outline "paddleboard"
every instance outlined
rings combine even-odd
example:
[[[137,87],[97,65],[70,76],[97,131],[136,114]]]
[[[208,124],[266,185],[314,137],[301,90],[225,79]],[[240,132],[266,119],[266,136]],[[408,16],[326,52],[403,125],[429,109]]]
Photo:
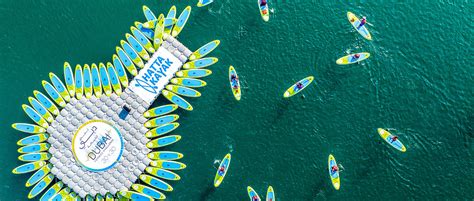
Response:
[[[132,189],[138,192],[146,195],[151,197],[155,199],[166,199],[166,196],[162,193],[154,189],[144,185],[138,184],[133,184],[132,187]]]
[[[117,193],[120,194],[122,196],[131,200],[142,201],[153,201],[155,200],[151,197],[147,195],[141,193],[130,191],[121,191]]]
[[[82,98],[83,96],[83,77],[82,69],[80,65],[76,65],[75,70],[75,93],[76,97],[78,100]]]
[[[145,49],[131,34],[127,33],[125,35],[128,42],[135,51],[136,52],[139,54],[141,58],[147,61],[151,58]]]
[[[166,17],[167,18],[173,19],[176,18],[176,7],[173,5],[170,9]],[[173,29],[174,22],[173,24],[164,24],[164,33],[168,34],[169,35],[171,34],[171,30]]]
[[[56,116],[59,114],[59,110],[53,102],[42,93],[36,90],[34,90],[33,93],[36,98],[43,106],[43,107],[47,108],[47,110],[51,113]]]
[[[60,191],[63,187],[64,186],[62,182],[60,181],[53,185],[41,196],[40,201],[48,201],[56,194],[60,192]]]
[[[49,137],[49,135],[45,133],[41,133],[39,134],[31,135],[21,139],[17,142],[18,147],[19,146],[24,146],[32,144],[39,143],[46,141]]]
[[[167,114],[172,112],[176,110],[179,107],[175,104],[166,104],[168,105],[164,105],[157,107],[153,108],[149,110],[144,113],[144,117],[148,118],[153,117],[155,117]]]
[[[386,130],[381,128],[378,128],[378,132],[381,137],[389,144],[393,147],[402,152],[406,152],[406,148],[398,138],[396,141],[392,141],[392,139],[393,135]]]
[[[64,99],[60,96],[58,91],[48,82],[43,80],[42,83],[43,86],[48,95],[51,97],[56,104],[62,107],[65,107],[66,105],[66,103]]]
[[[252,187],[248,186],[247,189],[247,190],[250,200],[251,201],[261,201],[260,197],[259,196],[256,192]],[[255,195],[257,199],[255,200],[253,198]]]
[[[110,96],[112,94],[112,90],[109,76],[105,66],[103,63],[99,63],[99,72],[101,80],[101,83],[104,91],[106,95],[106,96]]]
[[[185,96],[188,97],[200,97],[201,95],[201,93],[193,89],[182,86],[175,85],[169,84],[171,85],[167,85],[166,88],[167,89],[179,95]]]
[[[174,37],[178,36],[180,32],[181,32],[185,25],[190,15],[191,11],[191,6],[187,6],[182,12],[178,18],[178,20],[173,28],[172,32],[172,36]]]
[[[214,50],[220,43],[220,41],[218,40],[214,40],[204,45],[190,55],[189,60],[193,61],[194,60],[199,59],[205,56]]]
[[[152,138],[164,135],[176,129],[180,124],[175,122],[173,123],[165,124],[157,127],[148,131],[145,135],[148,138]]]
[[[286,90],[283,96],[283,97],[288,98],[297,94],[303,90],[305,88],[311,84],[314,79],[314,77],[313,76],[309,76],[299,81]],[[297,84],[300,83],[302,84],[302,88],[300,89],[297,88]]]
[[[21,132],[33,134],[42,133],[46,132],[46,129],[37,125],[30,124],[24,123],[14,123],[13,125],[12,123],[12,128],[13,128]]]
[[[137,70],[135,66],[127,55],[120,47],[116,47],[116,50],[117,54],[122,62],[122,63],[128,71],[130,73],[134,76],[136,76],[138,71]]]
[[[340,186],[340,183],[339,170],[338,170],[334,172],[331,171],[332,166],[336,165],[337,166],[336,160],[335,160],[334,156],[330,154],[328,158],[328,166],[329,174],[333,187],[337,190],[339,190]]]
[[[185,63],[183,66],[184,69],[195,69],[204,68],[214,64],[217,62],[218,62],[218,58],[212,57],[206,57],[208,58],[203,58],[196,60]]]
[[[172,161],[157,160],[155,161],[151,161],[150,164],[152,166],[169,170],[181,170],[185,168],[186,168],[186,166],[185,164],[180,162]]]
[[[350,12],[347,12],[347,17],[352,26],[357,30],[359,34],[363,36],[364,38],[368,40],[372,40],[371,34],[370,33],[366,27],[365,25],[360,28],[358,28],[360,21],[358,17],[354,14]]]
[[[164,27],[164,20],[165,22],[164,16],[162,13],[160,16],[160,19],[155,27],[155,32],[153,42],[154,48],[157,49],[159,48],[163,41]]]
[[[336,62],[337,64],[342,65],[352,64],[358,62],[362,61],[370,57],[370,53],[365,52],[359,53],[357,53],[361,56],[358,58],[353,57],[357,54],[352,54],[339,58]]]
[[[88,64],[85,64],[83,68],[83,76],[84,90],[84,94],[87,99],[91,98],[93,94],[93,88],[92,79],[91,70]]]
[[[144,67],[144,65],[143,61],[139,56],[128,43],[123,40],[120,41],[122,47],[124,51],[127,55],[137,67],[142,68]]]
[[[45,165],[33,174],[27,181],[25,185],[26,187],[30,187],[34,185],[40,181],[43,178],[51,171],[52,165],[53,164],[48,164],[46,165]]]
[[[134,27],[132,27],[130,28],[133,35],[142,46],[150,53],[154,53],[155,51],[152,44],[146,37],[143,33],[136,28]]]
[[[192,69],[190,70],[182,70],[177,72],[176,75],[176,76],[180,77],[193,78],[198,78],[205,77],[213,73],[211,72],[213,71],[206,69]]]
[[[146,128],[153,128],[162,125],[170,123],[176,121],[179,117],[179,115],[173,114],[171,115],[162,116],[149,120],[144,124]]]
[[[71,97],[70,96],[65,85],[63,83],[54,73],[49,73],[49,75],[51,82],[56,90],[66,102],[69,102]]]
[[[28,198],[31,199],[35,197],[41,193],[41,192],[45,190],[48,185],[53,181],[54,177],[51,173],[50,173],[35,185],[31,190],[28,195]]]
[[[98,68],[96,64],[92,64],[91,72],[92,76],[92,82],[95,96],[98,97],[100,97],[102,94],[102,87],[100,75]]]
[[[258,0],[258,5],[260,12],[260,14],[262,18],[265,22],[269,21],[269,15],[268,0],[267,0],[267,4],[263,6],[261,6],[261,0]]]
[[[184,99],[178,95],[177,95],[172,92],[168,91],[164,89],[162,91],[162,95],[171,102],[177,105],[181,108],[186,110],[191,111],[193,110],[193,107]]]
[[[269,186],[267,190],[266,199],[266,201],[276,201],[274,192],[272,186]]]
[[[180,180],[180,176],[175,173],[174,173],[170,171],[154,167],[148,167],[144,170],[146,170],[146,172],[152,175],[162,179],[171,180]]]
[[[122,90],[119,78],[118,79],[118,75],[113,65],[109,62],[107,62],[107,72],[110,79],[110,81],[112,85],[113,91],[119,96],[121,95],[122,91]]]
[[[156,20],[156,16],[154,14],[147,6],[143,5],[142,10],[143,8],[143,12],[145,16],[145,17],[147,20],[148,21]]]
[[[39,144],[33,144],[21,147],[18,149],[18,153],[23,153],[21,154],[29,153],[33,153],[45,151],[49,149],[51,145],[47,143],[41,143]]]
[[[53,196],[54,197],[50,200],[53,201],[61,201],[68,200],[69,194],[71,191],[72,190],[68,187],[64,188],[63,188],[60,192]]]
[[[156,160],[177,160],[182,158],[183,156],[183,154],[177,152],[169,151],[154,151],[156,152],[151,152],[147,155],[149,159]]]
[[[37,170],[43,167],[47,163],[44,161],[35,161],[37,162],[32,162],[21,165],[12,170],[12,173],[15,174],[22,174],[32,172]]]
[[[134,22],[135,27],[145,36],[146,36],[147,39],[153,40],[154,34],[153,30],[148,28],[144,27],[142,23],[138,22]]]
[[[169,135],[171,136],[167,136],[152,140],[146,144],[147,148],[154,149],[154,148],[158,148],[166,146],[173,144],[177,142],[181,139],[181,136],[179,135]]]
[[[25,104],[23,104],[22,107],[24,111],[30,118],[31,119],[37,124],[42,127],[46,128],[50,125],[46,122],[46,120],[42,118],[40,114],[37,113],[34,109],[29,106]]]
[[[105,198],[106,200],[107,201],[114,201],[114,197],[111,193],[107,193]]]
[[[172,78],[171,81],[171,83],[187,87],[197,88],[199,87],[203,87],[207,85],[208,84],[204,81],[198,79],[186,78]]]
[[[115,53],[112,58],[113,64],[117,72],[120,82],[124,88],[128,87],[128,81],[127,72],[126,74],[125,69],[119,59],[117,55]]]
[[[197,4],[197,7],[203,7],[208,5],[214,1],[212,0],[199,0]]]
[[[69,63],[67,62],[65,62],[64,65],[64,75],[65,81],[67,88],[68,91],[71,97],[74,97],[75,93],[75,83],[72,69]]]
[[[153,187],[160,190],[167,191],[172,191],[173,189],[170,185],[163,181],[159,179],[149,175],[143,174],[139,176],[140,180]]]
[[[229,69],[229,80],[231,89],[233,94],[235,98],[235,99],[239,101],[241,98],[241,89],[238,75],[233,66],[230,66]],[[235,76],[235,80],[232,80],[232,76]]]
[[[48,122],[51,123],[54,119],[54,118],[50,112],[42,105],[41,104],[39,101],[32,97],[28,97],[29,102],[32,107],[33,105],[33,109],[39,113],[42,117],[44,119]]]
[[[216,173],[214,181],[214,185],[216,188],[221,184],[225,177],[227,173],[228,169],[230,165],[231,159],[231,154],[229,153],[225,155],[225,156],[222,160]],[[220,170],[223,166],[224,170],[222,173]]]
[[[44,161],[49,160],[51,158],[51,154],[50,154],[46,152],[39,152],[35,153],[30,153],[21,155],[17,158],[21,161],[27,162]]]

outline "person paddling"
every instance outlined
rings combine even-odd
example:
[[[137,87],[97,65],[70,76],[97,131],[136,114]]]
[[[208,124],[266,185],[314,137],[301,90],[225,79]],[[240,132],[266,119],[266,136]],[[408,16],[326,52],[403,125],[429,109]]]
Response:
[[[296,88],[297,90],[301,90],[303,88],[303,84],[299,82],[296,84]]]
[[[394,142],[398,140],[398,137],[397,136],[393,136],[392,138],[391,136],[391,141]]]
[[[360,21],[360,22],[357,28],[358,29],[362,27],[366,24],[366,17],[364,16]]]
[[[225,172],[225,166],[224,165],[219,168],[219,173],[217,173],[221,176],[223,176]]]
[[[353,60],[357,61],[360,57],[360,55],[361,54],[357,53],[353,55]]]
[[[339,169],[337,165],[333,165],[331,168],[331,172],[332,174],[336,173]]]
[[[263,7],[267,5],[267,1],[265,0],[261,0],[260,6]]]

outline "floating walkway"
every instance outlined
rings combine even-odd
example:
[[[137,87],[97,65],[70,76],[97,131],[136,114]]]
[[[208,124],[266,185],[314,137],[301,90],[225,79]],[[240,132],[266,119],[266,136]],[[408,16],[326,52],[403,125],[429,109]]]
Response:
[[[161,150],[166,146],[176,143],[181,139],[181,135],[168,135],[179,127],[179,116],[171,113],[179,108],[193,110],[192,106],[184,97],[200,97],[201,93],[194,88],[206,86],[206,82],[200,79],[211,74],[211,70],[203,69],[217,62],[217,57],[202,58],[218,46],[219,41],[212,41],[193,53],[175,38],[183,30],[192,9],[188,5],[176,20],[176,7],[172,7],[166,18],[162,14],[158,17],[145,5],[143,11],[147,20],[145,23],[136,22],[130,33],[125,34],[125,40],[121,40],[110,62],[71,67],[69,63],[64,63],[64,81],[51,72],[49,81],[42,81],[44,92],[34,91],[33,96],[28,98],[30,105],[22,105],[23,109],[34,123],[14,123],[12,128],[31,135],[18,141],[19,160],[26,163],[12,170],[13,174],[33,173],[25,185],[32,188],[27,198],[37,197],[41,200],[111,200],[123,198],[142,200],[166,199],[164,192],[173,191],[171,184],[182,177],[172,171],[184,169],[186,165],[177,161],[183,157],[181,153]],[[162,95],[172,103],[149,109],[159,95]]]

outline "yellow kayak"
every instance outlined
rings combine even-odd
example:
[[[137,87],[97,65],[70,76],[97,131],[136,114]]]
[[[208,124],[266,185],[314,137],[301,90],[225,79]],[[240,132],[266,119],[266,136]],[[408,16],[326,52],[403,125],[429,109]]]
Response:
[[[368,40],[372,40],[372,39],[371,35],[366,27],[367,26],[363,26],[359,28],[358,27],[360,23],[360,21],[358,17],[354,14],[350,12],[347,12],[347,15],[348,19],[351,24],[359,33],[361,35],[366,39]]]
[[[386,130],[382,129],[383,128],[378,128],[378,132],[381,137],[389,144],[393,147],[402,152],[406,152],[406,148],[399,139],[394,141],[392,139],[393,135]]]
[[[340,183],[339,170],[333,172],[332,170],[331,170],[333,166],[337,166],[336,160],[332,154],[330,154],[328,160],[328,167],[329,173],[331,180],[331,181],[333,185],[336,190],[339,190],[340,186]]]
[[[225,177],[227,172],[230,165],[231,159],[231,155],[229,152],[223,159],[220,164],[215,176],[214,182],[214,186],[217,188],[222,182],[224,178]],[[221,166],[223,169],[224,167],[224,171],[220,171]]]
[[[240,100],[241,98],[241,89],[239,79],[237,73],[232,65],[231,67],[230,65],[229,70],[229,80],[232,91],[234,96],[236,100]],[[232,77],[235,76],[235,77],[233,80]]]
[[[311,84],[314,79],[314,77],[313,76],[309,76],[299,81],[293,85],[284,92],[284,98],[288,98],[295,95],[300,92],[305,88]],[[298,85],[298,84],[301,84],[299,88]]]
[[[364,52],[360,53],[358,53],[352,54],[339,58],[336,62],[337,64],[342,65],[352,64],[358,62],[362,61],[370,57],[370,53]],[[360,56],[357,59],[355,56],[357,54]]]

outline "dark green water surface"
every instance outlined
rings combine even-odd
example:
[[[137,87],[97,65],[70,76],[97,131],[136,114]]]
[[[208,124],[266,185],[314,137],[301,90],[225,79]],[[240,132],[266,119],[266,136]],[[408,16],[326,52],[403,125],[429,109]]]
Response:
[[[166,148],[186,155],[181,161],[187,164],[187,169],[177,172],[182,177],[181,181],[173,182],[174,191],[165,195],[171,200],[249,200],[245,189],[250,184],[263,198],[268,185],[272,185],[279,200],[474,200],[473,128],[474,76],[473,58],[474,6],[473,1],[359,1],[351,3],[292,0],[268,2],[273,10],[269,23],[264,23],[259,14],[256,1],[218,0],[207,7],[197,9],[195,1],[176,0],[132,1],[50,1],[0,0],[0,90],[2,94],[0,108],[0,200],[25,200],[29,191],[24,185],[30,175],[13,175],[10,170],[19,165],[16,142],[27,135],[11,129],[11,124],[17,122],[31,122],[21,109],[34,89],[42,90],[41,80],[48,80],[48,73],[53,72],[62,76],[62,67],[64,60],[74,64],[107,62],[134,21],[143,21],[142,5],[148,5],[156,14],[167,13],[172,4],[177,6],[179,12],[187,5],[193,5],[191,17],[178,39],[193,51],[213,39],[221,39],[221,44],[212,54],[221,60],[210,68],[214,73],[205,79],[209,86],[200,89],[203,97],[190,100],[195,110],[191,112],[180,110],[179,128],[174,132],[183,136],[182,141]],[[367,17],[373,41],[364,40],[350,25],[346,17],[347,10]],[[228,153],[232,152],[232,163],[223,184],[216,190],[211,186],[215,173],[214,162]],[[399,129],[399,139],[407,146],[407,152],[401,153],[386,144],[375,131],[379,127]],[[331,152],[345,169],[341,174],[341,189],[337,192],[331,185],[327,169],[327,157]],[[230,90],[227,76],[229,64],[236,68],[244,87],[241,102],[235,101]],[[295,82],[309,75],[315,76],[315,82],[300,94],[290,99],[282,99],[283,92]],[[368,51],[372,57],[359,64],[341,67],[335,64],[336,59],[349,52]],[[157,104],[168,103],[165,99],[159,97]]]

